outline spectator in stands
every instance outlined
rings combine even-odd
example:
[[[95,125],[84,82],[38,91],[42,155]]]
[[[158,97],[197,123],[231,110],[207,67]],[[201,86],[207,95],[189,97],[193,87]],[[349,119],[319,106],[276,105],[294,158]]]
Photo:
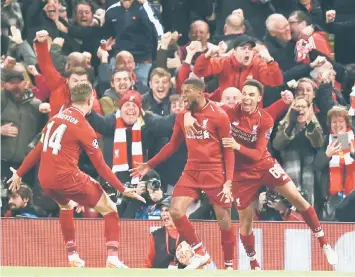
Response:
[[[314,161],[314,164],[316,171],[321,172],[319,183],[321,186],[322,199],[327,199],[328,207],[326,203],[325,207],[327,210],[323,212],[323,218],[328,216],[335,217],[330,213],[334,212],[336,207],[329,207],[333,203],[339,203],[343,198],[345,196],[349,195],[355,187],[355,141],[350,118],[347,111],[344,107],[334,106],[328,113],[328,122],[330,130],[330,134],[325,137],[325,143],[323,148],[319,150]]]
[[[169,99],[170,99],[170,114],[177,114],[185,110],[185,103],[181,96],[182,95],[176,94],[172,94],[174,95],[171,95]]]
[[[214,37],[214,40],[216,44],[217,44],[222,41],[226,43],[228,47],[226,51],[228,52],[233,49],[234,49],[234,42],[240,35],[247,34],[253,36],[254,36],[252,29],[252,28],[249,23],[244,17],[243,11],[240,9],[234,11],[226,18],[223,32],[224,34],[223,35]]]
[[[170,101],[169,97],[172,93],[171,84],[171,76],[169,72],[162,68],[155,68],[150,75],[150,91],[143,95],[143,109],[147,111],[151,111],[156,114],[164,116],[169,114],[170,110]]]
[[[134,89],[134,82],[130,72],[124,69],[122,69],[114,72],[111,77],[111,88],[105,91],[102,98],[99,101],[104,115],[108,115],[116,112],[119,107],[120,100],[128,90]]]
[[[286,116],[280,123],[275,137],[273,141],[273,148],[281,152],[282,167],[291,178],[299,189],[305,192],[309,198],[305,199],[314,205],[314,188],[315,182],[314,171],[312,166],[317,149],[321,148],[324,142],[322,129],[318,121],[313,112],[310,102],[304,97],[298,97],[293,103]]]
[[[134,71],[135,70],[136,64],[133,56],[130,52],[126,51],[120,51],[116,56],[114,61],[115,63],[112,71],[109,65],[109,53],[107,47],[110,48],[115,41],[111,40],[107,42],[106,50],[101,47],[99,47],[97,54],[101,62],[98,68],[98,78],[99,94],[103,95],[106,90],[110,88],[110,85],[113,72],[119,70],[123,69],[128,71],[131,75],[134,82],[134,90],[138,91],[141,95],[148,91],[147,85],[140,80],[138,80]]]
[[[296,54],[296,58],[298,62],[309,63],[310,61],[308,53],[313,49],[315,49],[320,53],[329,58],[332,59],[332,50],[327,37],[327,33],[323,31],[314,31],[310,37],[306,38],[303,35],[303,31],[309,26],[311,21],[305,12],[301,11],[295,11],[289,16],[288,21],[290,25],[291,32],[293,40],[296,41],[296,49],[295,47]]]
[[[108,36],[114,36],[116,41],[115,48],[115,54],[123,50],[129,51],[133,56],[136,64],[135,71],[138,80],[142,80],[143,84],[147,84],[148,74],[152,65],[152,61],[154,53],[157,48],[157,41],[159,36],[163,35],[163,29],[159,21],[155,18],[152,10],[147,1],[120,0],[120,2],[112,5],[106,10],[105,19],[105,26]],[[144,2],[143,6],[138,2]]]
[[[317,0],[297,0],[298,2],[298,9],[302,11],[305,14],[310,17],[310,23],[320,25],[323,29],[325,25],[324,15],[320,1]]]
[[[254,55],[254,48],[256,45],[255,41],[250,37],[246,36],[240,36],[235,42],[233,54],[227,57],[212,57],[217,54],[215,50],[211,49],[203,55],[200,56],[196,61],[194,69],[194,73],[199,77],[204,77],[219,74],[219,82],[220,96],[224,89],[232,86],[241,89],[245,81],[248,77],[253,78],[269,86],[280,86],[283,82],[282,73],[278,64],[269,53],[265,47],[262,52],[257,55]],[[220,101],[220,98],[216,101]]]
[[[39,107],[40,101],[34,97],[32,90],[28,88],[28,84],[25,78],[24,73],[25,69],[18,64],[12,69],[2,69],[2,76],[1,105],[1,147],[2,151],[1,156],[1,179],[11,176],[10,167],[18,168],[29,151],[28,145],[32,140],[40,131],[43,125],[42,117],[39,111]],[[35,172],[32,170],[22,178],[28,184],[33,185]]]
[[[296,92],[295,90],[296,97],[300,96],[304,96],[308,102],[312,103],[312,112],[316,115],[318,120],[322,127],[324,134],[328,133],[327,116],[328,111],[337,103],[332,94],[333,88],[331,84],[331,79],[328,74],[327,76],[322,76],[320,84],[318,88],[315,82],[308,78],[301,78],[297,83]]]
[[[9,27],[13,26],[20,30],[21,32],[24,27],[24,21],[18,1],[14,0],[7,0],[1,2],[1,35],[4,36],[9,36],[10,32]]]
[[[67,78],[63,77],[55,68],[50,57],[49,53],[47,40],[48,40],[48,31],[41,31],[36,33],[36,40],[35,47],[37,55],[39,68],[45,78],[50,91],[50,97],[49,97],[51,109],[50,116],[56,115],[59,111],[70,104],[70,94],[69,89],[73,86],[80,82],[89,82],[89,73],[86,68],[86,61],[84,56],[80,53],[74,52],[69,55],[67,61],[65,68],[67,74]],[[94,105],[94,109],[99,112],[102,112],[96,96],[96,92],[94,92],[95,96]]]
[[[29,218],[36,218],[40,217],[44,215],[44,211],[43,211],[38,207],[34,206],[32,202],[33,196],[33,195],[32,191],[30,187],[22,183],[20,186],[19,190],[15,192],[12,192],[9,194],[8,207],[10,210],[10,216],[14,217]]]
[[[242,98],[242,94],[240,90],[234,87],[229,87],[224,90],[221,97],[221,102],[227,105],[232,108],[235,104],[240,103],[241,103]]]
[[[340,203],[336,209],[336,218],[338,221],[345,222],[355,222],[355,190],[353,190],[349,195],[345,197],[343,201],[341,202]]]
[[[136,162],[141,162],[146,159],[147,150],[152,148],[152,146],[155,142],[156,138],[163,137],[168,137],[171,135],[176,116],[164,117],[157,119],[155,115],[151,113],[145,113],[142,119],[142,102],[141,95],[135,91],[129,91],[120,99],[120,108],[119,112],[102,117],[93,110],[87,119],[96,132],[104,135],[104,157],[107,164],[112,166],[113,171],[117,174],[122,183],[131,182],[130,174],[128,170],[134,167]]]

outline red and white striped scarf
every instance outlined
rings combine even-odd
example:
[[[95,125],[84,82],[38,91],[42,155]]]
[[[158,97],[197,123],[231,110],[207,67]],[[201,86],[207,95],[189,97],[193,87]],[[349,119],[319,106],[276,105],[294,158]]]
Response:
[[[355,187],[355,163],[354,159],[350,156],[350,150],[345,150],[333,154],[333,155],[329,163],[329,195],[333,195],[339,192],[343,192],[347,196]],[[348,136],[348,140],[352,147],[355,147],[354,133],[350,128],[347,131]],[[329,137],[329,145],[331,144],[333,139],[332,134]]]
[[[116,111],[116,127],[114,135],[113,156],[113,160],[112,164],[113,164],[112,170],[114,173],[119,172],[128,171],[129,169],[127,149],[127,144],[126,127],[122,118],[121,119],[120,110]],[[143,162],[142,140],[141,129],[141,125],[138,119],[132,127],[132,145],[131,143],[132,151],[132,167],[134,167],[136,162]]]

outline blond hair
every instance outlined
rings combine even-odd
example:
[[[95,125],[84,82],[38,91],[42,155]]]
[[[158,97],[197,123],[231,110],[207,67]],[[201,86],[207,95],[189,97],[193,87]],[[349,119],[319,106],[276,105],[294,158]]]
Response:
[[[92,96],[92,91],[93,89],[90,83],[86,82],[84,83],[80,83],[74,86],[70,91],[71,97],[71,101],[74,103],[82,103]]]

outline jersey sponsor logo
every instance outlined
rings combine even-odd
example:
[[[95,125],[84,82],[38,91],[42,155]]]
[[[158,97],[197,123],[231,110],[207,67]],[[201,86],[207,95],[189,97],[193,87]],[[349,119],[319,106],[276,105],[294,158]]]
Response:
[[[96,139],[94,139],[92,143],[92,146],[96,149],[100,148],[99,147],[98,140]]]
[[[257,139],[257,135],[255,134],[248,133],[233,126],[232,127],[232,133],[233,137],[237,140],[238,139],[248,143],[252,143],[256,141]]]

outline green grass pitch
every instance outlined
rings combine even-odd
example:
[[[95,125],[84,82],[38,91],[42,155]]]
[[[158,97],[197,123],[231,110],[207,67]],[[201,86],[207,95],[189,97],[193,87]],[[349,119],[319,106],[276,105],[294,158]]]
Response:
[[[182,276],[184,277],[201,276],[208,277],[212,276],[239,277],[252,277],[256,276],[265,277],[277,277],[288,276],[292,277],[301,276],[307,277],[348,276],[354,277],[355,273],[346,273],[317,271],[305,272],[267,271],[234,271],[218,270],[214,271],[194,270],[169,270],[147,269],[117,269],[95,268],[64,268],[24,267],[2,267],[0,270],[2,277],[55,277],[59,276],[72,277],[89,277],[93,276],[98,277],[104,276],[105,277],[115,277],[119,276],[126,277],[157,277],[161,276],[168,277],[178,277]]]

